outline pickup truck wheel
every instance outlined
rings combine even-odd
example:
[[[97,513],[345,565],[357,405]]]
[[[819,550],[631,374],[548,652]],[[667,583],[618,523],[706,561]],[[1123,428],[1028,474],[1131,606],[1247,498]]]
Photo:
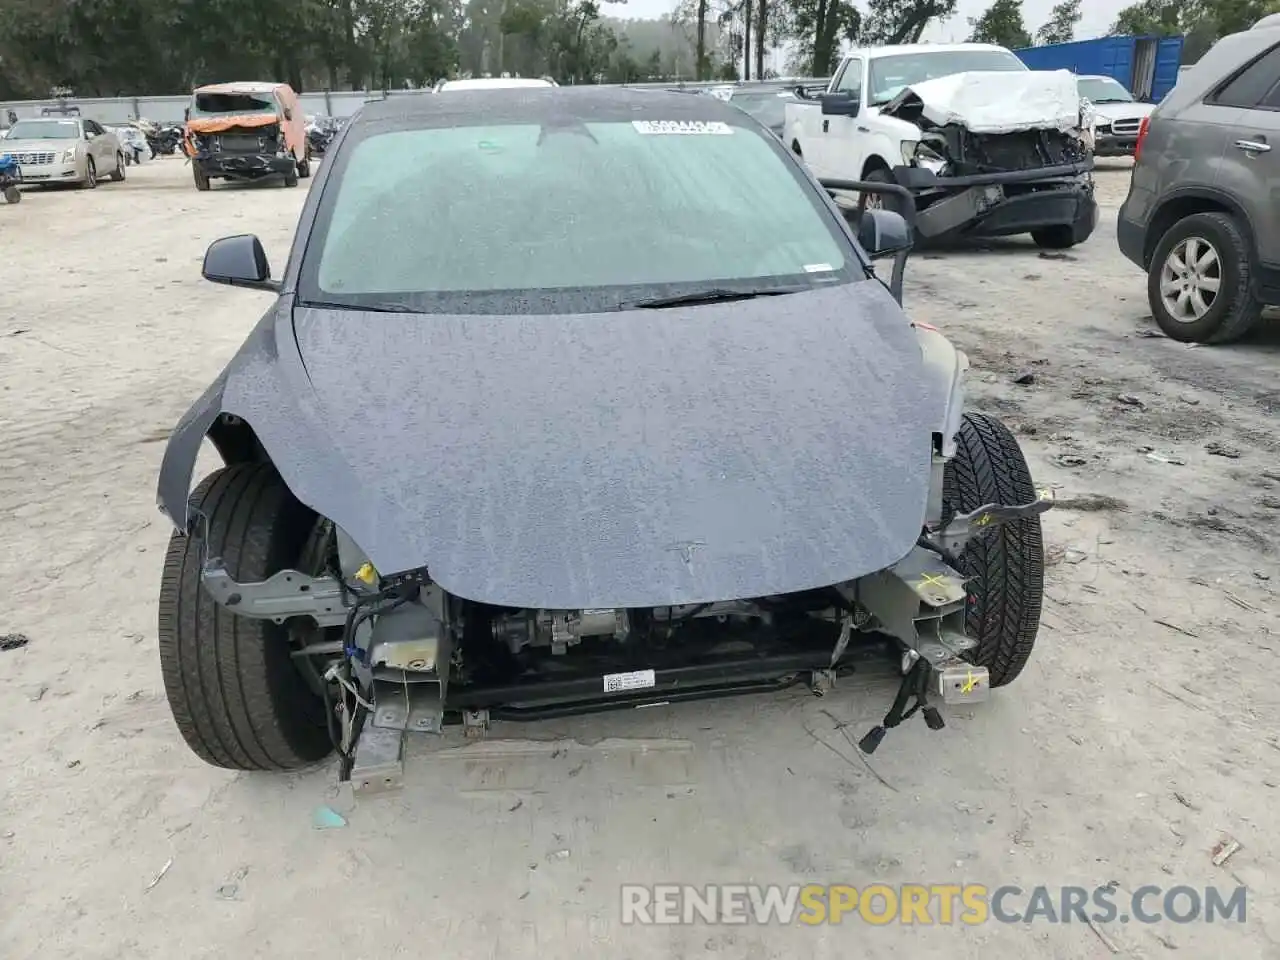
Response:
[[[309,148],[304,158],[298,165],[298,177],[303,179],[311,177],[311,153]]]
[[[1075,225],[1071,224],[1061,224],[1043,228],[1031,232],[1031,236],[1036,245],[1042,248],[1056,250],[1069,248],[1081,242],[1077,237]]]
[[[902,214],[902,205],[898,198],[891,194],[867,193],[864,209],[881,209]],[[891,173],[883,168],[878,168],[870,171],[862,179],[867,182],[893,184],[895,182]]]
[[[1030,657],[1037,636],[1043,598],[1044,560],[1041,522],[1038,515],[1009,523],[969,542],[958,559],[960,571],[967,579],[966,634],[977,642],[965,658],[988,669],[992,687],[1007,685],[1017,677]],[[1012,433],[996,418],[979,414],[965,414],[957,434],[957,454],[947,465],[944,476],[943,519],[992,503],[1019,505],[1032,502],[1038,497],[1027,463]]]
[[[1180,342],[1225,343],[1241,338],[1261,320],[1262,307],[1251,292],[1251,260],[1249,242],[1236,220],[1223,212],[1191,214],[1169,229],[1156,246],[1148,270],[1148,298],[1152,313],[1163,333]]]
[[[19,203],[22,198],[22,193],[17,186],[9,186],[4,189],[3,194],[6,203],[13,204]]]
[[[316,516],[296,499],[270,464],[237,464],[212,473],[191,494],[191,510],[203,518],[191,535],[173,534],[164,560],[159,601],[158,632],[162,676],[171,711],[182,736],[193,751],[210,764],[235,770],[280,770],[302,767],[324,758],[331,750],[324,699],[314,690],[292,654],[288,625],[236,616],[212,600],[200,582],[203,558],[220,557],[231,575],[241,581],[262,580],[284,568],[301,566],[316,525]]]
[[[284,187],[296,187],[299,182],[299,170],[295,161],[284,174]]]
[[[200,166],[198,162],[193,161],[192,167],[193,169],[193,178],[195,186],[198,191],[208,191],[211,186],[210,179]]]

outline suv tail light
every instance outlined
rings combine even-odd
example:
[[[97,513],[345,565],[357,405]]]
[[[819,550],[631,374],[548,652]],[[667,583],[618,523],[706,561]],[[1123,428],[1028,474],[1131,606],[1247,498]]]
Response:
[[[1140,157],[1142,146],[1149,129],[1150,121],[1150,116],[1142,118],[1138,131],[1135,145],[1134,156],[1135,164]]]

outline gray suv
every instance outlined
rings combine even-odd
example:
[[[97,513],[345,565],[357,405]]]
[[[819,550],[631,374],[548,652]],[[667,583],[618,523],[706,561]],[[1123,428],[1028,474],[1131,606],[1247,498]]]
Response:
[[[1179,82],[1141,126],[1129,194],[1120,211],[1116,233],[1123,254],[1148,272],[1148,297],[1155,320],[1169,337],[1183,342],[1224,343],[1241,337],[1259,322],[1264,305],[1280,305],[1280,220],[1274,200],[1280,189],[1280,15],[1262,19],[1253,29],[1222,38]]]

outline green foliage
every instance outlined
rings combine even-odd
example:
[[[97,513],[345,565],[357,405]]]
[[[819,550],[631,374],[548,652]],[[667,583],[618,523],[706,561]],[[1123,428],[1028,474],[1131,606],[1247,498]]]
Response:
[[[394,89],[426,86],[446,76],[468,75],[552,76],[561,83],[612,82],[690,78],[694,71],[693,43],[675,20],[619,21],[602,16],[600,0],[0,0],[0,99],[45,98],[54,87],[64,87],[82,97],[184,92],[201,83],[234,79],[279,79],[301,91],[321,89]],[[706,71],[724,70],[723,32],[710,25],[704,34]]]
[[[1183,63],[1194,63],[1220,37],[1247,29],[1267,14],[1280,12],[1280,0],[1140,0],[1119,13],[1109,32],[1113,35],[1185,35]]]
[[[1036,31],[1036,43],[1042,45],[1068,42],[1074,39],[1075,26],[1081,20],[1081,0],[1063,0],[1052,8],[1049,20]]]
[[[978,18],[967,18],[972,31],[968,41],[998,44],[1011,49],[1016,49],[1031,46],[1031,38],[1026,29],[1022,12],[1022,0],[997,0]]]

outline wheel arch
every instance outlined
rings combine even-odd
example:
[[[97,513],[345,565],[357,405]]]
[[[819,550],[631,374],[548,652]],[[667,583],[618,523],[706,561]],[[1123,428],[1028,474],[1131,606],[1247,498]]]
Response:
[[[860,179],[866,180],[869,174],[877,170],[882,170],[892,174],[892,168],[886,159],[878,154],[873,154],[866,159],[860,175]]]
[[[1226,213],[1238,221],[1248,240],[1252,259],[1256,261],[1253,226],[1247,213],[1241,205],[1227,193],[1210,188],[1195,187],[1173,192],[1161,202],[1151,217],[1144,240],[1143,255],[1144,269],[1150,269],[1156,248],[1165,234],[1179,221],[1197,213]]]

